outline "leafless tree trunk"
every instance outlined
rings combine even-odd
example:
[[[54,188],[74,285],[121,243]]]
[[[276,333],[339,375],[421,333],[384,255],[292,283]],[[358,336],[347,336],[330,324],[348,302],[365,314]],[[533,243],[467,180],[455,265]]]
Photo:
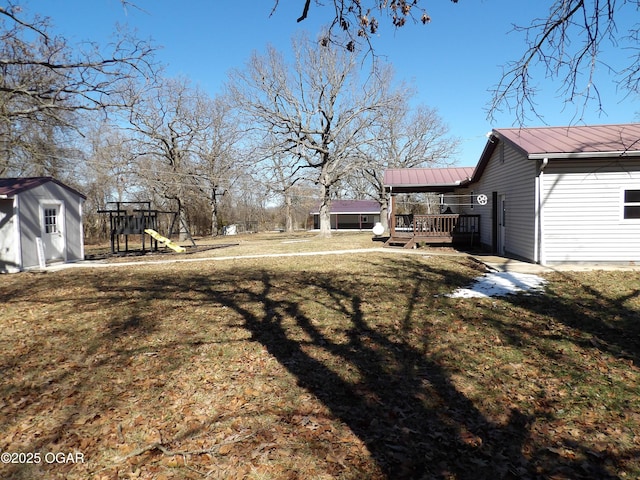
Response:
[[[294,232],[294,225],[293,190],[300,181],[304,179],[302,172],[306,163],[297,155],[282,152],[277,138],[267,136],[260,138],[259,144],[252,150],[251,155],[258,160],[258,167],[256,174],[265,193],[273,194],[282,199],[284,209],[285,225],[285,231]]]
[[[202,106],[205,110],[198,114],[210,119],[209,127],[203,130],[202,137],[196,146],[195,165],[196,183],[200,192],[210,200],[211,216],[211,232],[214,237],[218,234],[219,218],[219,201],[233,185],[237,177],[248,164],[239,152],[237,144],[242,137],[231,105],[228,98],[219,97],[208,102],[203,102]]]

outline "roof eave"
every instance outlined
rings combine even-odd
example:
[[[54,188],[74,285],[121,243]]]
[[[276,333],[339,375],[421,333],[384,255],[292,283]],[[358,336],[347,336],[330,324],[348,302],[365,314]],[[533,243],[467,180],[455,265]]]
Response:
[[[410,185],[405,184],[391,185],[385,185],[385,190],[394,193],[445,193],[455,191],[455,189],[463,187],[467,185],[470,181],[466,180],[453,184],[426,185],[422,184]]]
[[[496,131],[494,130],[489,136],[479,160],[478,164],[477,164],[472,176],[466,184],[467,185],[472,184],[478,182],[482,175],[499,142],[502,141],[500,137],[496,135]]]

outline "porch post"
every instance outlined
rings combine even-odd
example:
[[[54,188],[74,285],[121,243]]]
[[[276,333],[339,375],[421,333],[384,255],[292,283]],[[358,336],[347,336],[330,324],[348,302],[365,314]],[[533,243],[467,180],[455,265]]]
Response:
[[[396,223],[396,214],[395,216],[396,208],[396,202],[395,195],[391,194],[390,197],[391,208],[390,209],[390,223],[389,221],[390,229],[390,235],[393,236],[395,235]]]

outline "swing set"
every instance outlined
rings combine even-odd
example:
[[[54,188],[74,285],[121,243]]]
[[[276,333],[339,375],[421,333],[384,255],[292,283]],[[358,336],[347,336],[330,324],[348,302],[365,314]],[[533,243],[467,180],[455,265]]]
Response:
[[[107,209],[97,210],[98,214],[109,214],[111,254],[136,252],[157,251],[159,243],[177,252],[184,252],[185,248],[178,245],[170,240],[174,232],[176,225],[180,225],[184,230],[192,245],[196,246],[185,221],[180,217],[179,212],[155,210],[151,208],[151,202],[147,201],[139,202],[107,202]],[[167,237],[158,233],[159,218],[162,214],[171,216],[172,218]],[[140,235],[141,250],[129,248],[129,236],[135,236]],[[150,239],[147,247],[146,236],[149,235]],[[121,245],[121,240],[124,240],[124,251]]]

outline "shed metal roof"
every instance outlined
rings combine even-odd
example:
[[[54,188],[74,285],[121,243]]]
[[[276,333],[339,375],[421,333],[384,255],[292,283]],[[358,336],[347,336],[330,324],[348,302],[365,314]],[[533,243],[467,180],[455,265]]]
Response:
[[[23,177],[21,178],[0,178],[0,196],[7,198],[10,198],[23,192],[42,185],[48,182],[53,182],[83,198],[86,199],[86,196],[80,193],[76,190],[51,177]]]
[[[508,140],[525,153],[530,159],[553,158],[569,158],[615,156],[635,156],[640,155],[640,124],[623,124],[584,126],[547,127],[494,129],[493,134],[499,138]]]

